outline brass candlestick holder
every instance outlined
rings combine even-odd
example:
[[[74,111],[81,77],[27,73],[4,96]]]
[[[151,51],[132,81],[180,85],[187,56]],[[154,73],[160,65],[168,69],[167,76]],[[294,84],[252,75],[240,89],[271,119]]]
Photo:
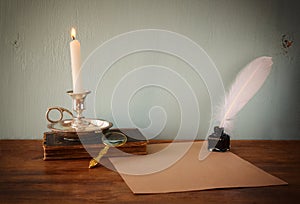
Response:
[[[112,123],[104,120],[98,119],[85,118],[83,115],[83,111],[85,110],[85,105],[84,103],[87,96],[92,91],[87,91],[80,93],[73,93],[73,91],[67,91],[67,93],[72,99],[72,108],[76,115],[74,116],[70,110],[60,107],[49,107],[46,113],[46,117],[50,124],[48,124],[48,128],[54,131],[67,132],[97,132],[102,131],[108,129],[112,127]],[[50,118],[49,113],[54,110],[59,111],[60,115],[60,116],[58,120],[54,120]],[[66,112],[73,118],[69,119],[63,119],[64,117],[64,112]]]

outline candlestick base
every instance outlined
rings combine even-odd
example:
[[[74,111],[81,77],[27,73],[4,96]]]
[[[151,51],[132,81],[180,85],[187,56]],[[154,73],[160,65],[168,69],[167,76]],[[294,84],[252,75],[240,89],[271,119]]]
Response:
[[[80,117],[82,118],[73,118],[71,125],[71,127],[76,128],[84,128],[89,127],[87,126],[91,123],[85,120],[84,121],[84,117]]]
[[[99,132],[107,130],[113,126],[114,125],[110,122],[104,120],[98,119],[83,118],[82,120],[81,118],[81,123],[83,120],[85,124],[83,125],[81,124],[73,125],[74,123],[73,124],[74,119],[67,119],[59,121],[60,122],[52,123],[48,124],[48,128],[54,131],[59,132]]]

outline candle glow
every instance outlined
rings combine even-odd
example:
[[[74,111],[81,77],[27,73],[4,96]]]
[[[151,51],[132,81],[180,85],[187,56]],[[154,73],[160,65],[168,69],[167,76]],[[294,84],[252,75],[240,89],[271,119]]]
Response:
[[[72,28],[71,31],[71,37],[74,41],[76,38],[76,32],[75,28]]]

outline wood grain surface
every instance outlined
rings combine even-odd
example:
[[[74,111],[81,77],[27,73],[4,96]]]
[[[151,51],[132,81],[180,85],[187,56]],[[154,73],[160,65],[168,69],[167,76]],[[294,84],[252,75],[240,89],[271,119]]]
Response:
[[[84,159],[76,160],[43,161],[43,156],[42,141],[38,140],[0,140],[0,203],[102,203],[106,202],[117,203],[287,203],[292,202],[297,203],[300,192],[300,178],[299,174],[300,164],[300,158],[299,149],[300,141],[232,141],[232,152],[247,160],[266,171],[284,180],[290,184],[286,186],[279,186],[247,188],[223,189],[150,195],[133,195],[118,173],[101,166],[94,169],[88,169],[89,160]],[[152,141],[154,143],[161,141]]]

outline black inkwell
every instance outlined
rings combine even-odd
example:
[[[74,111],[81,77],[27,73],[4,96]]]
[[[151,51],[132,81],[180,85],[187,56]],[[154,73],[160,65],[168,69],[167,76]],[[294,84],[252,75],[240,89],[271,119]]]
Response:
[[[224,129],[222,126],[221,128],[217,126],[215,127],[214,128],[214,133],[210,134],[208,138],[208,150],[210,151],[225,152],[229,150],[230,150],[230,136],[225,133],[224,134]]]

